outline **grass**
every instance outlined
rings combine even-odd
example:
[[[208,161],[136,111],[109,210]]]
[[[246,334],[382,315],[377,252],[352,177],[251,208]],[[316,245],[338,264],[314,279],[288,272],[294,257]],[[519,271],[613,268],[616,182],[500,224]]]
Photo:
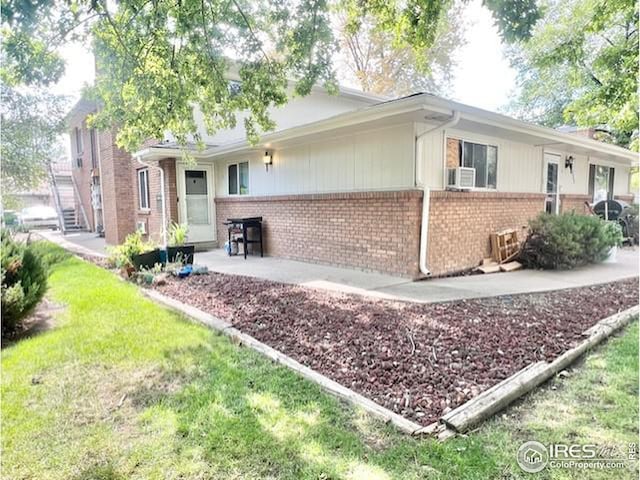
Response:
[[[410,438],[323,393],[319,388],[257,354],[146,300],[134,286],[120,281],[111,273],[72,257],[57,264],[51,273],[49,299],[66,307],[57,317],[55,329],[15,344],[2,351],[2,477],[14,479],[152,479],[267,478],[352,479],[429,478],[456,479],[531,478],[515,464],[515,451],[524,440],[608,443],[623,447],[637,440],[638,394],[638,323],[597,351],[567,379],[553,383],[472,434],[443,443]],[[612,478],[595,472],[546,471],[542,478]],[[616,478],[637,478],[637,466],[616,474]]]

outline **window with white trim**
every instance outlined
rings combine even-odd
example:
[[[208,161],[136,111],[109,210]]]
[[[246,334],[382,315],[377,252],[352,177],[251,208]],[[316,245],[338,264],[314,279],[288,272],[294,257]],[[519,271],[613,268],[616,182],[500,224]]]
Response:
[[[78,169],[82,167],[82,157],[84,148],[83,143],[82,133],[82,129],[78,127],[74,128],[75,152],[75,165]]]
[[[97,133],[95,128],[92,128],[89,133],[90,133],[90,148],[92,167],[94,169],[98,168],[97,151]]]
[[[249,193],[249,162],[240,162],[238,163],[228,165],[228,195],[245,195]]]
[[[138,179],[138,186],[139,208],[142,210],[146,210],[150,209],[149,181],[149,174],[148,169],[141,169],[137,171]]]
[[[459,140],[459,163],[461,167],[466,167],[475,168],[476,172],[475,179],[475,187],[479,188],[496,189],[497,181],[497,146],[491,145],[468,142],[463,140]]]

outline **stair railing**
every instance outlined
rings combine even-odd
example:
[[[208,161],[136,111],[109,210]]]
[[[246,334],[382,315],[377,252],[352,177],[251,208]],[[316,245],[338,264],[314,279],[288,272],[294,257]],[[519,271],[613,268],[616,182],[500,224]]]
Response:
[[[88,221],[88,219],[78,188],[74,178],[72,174],[71,177],[74,193],[78,200],[78,205],[80,206],[80,210],[83,218],[84,223],[84,227],[88,230],[90,230],[90,225]]]
[[[54,200],[55,207],[57,213],[60,230],[64,235],[66,232],[66,227],[64,219],[64,215],[62,207],[58,188],[56,178],[50,163],[47,164],[47,169],[50,181],[49,184]]]

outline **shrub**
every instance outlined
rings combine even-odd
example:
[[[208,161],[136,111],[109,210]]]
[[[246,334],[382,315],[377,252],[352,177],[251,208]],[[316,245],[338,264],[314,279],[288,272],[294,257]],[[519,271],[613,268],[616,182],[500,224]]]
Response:
[[[135,233],[129,234],[121,245],[109,248],[109,257],[108,261],[111,266],[118,268],[133,267],[132,257],[154,249],[154,245],[149,242],[145,242],[142,238],[141,232],[137,231]]]
[[[46,241],[36,241],[30,244],[31,250],[38,255],[48,270],[53,266],[71,257],[71,254],[56,244]]]
[[[15,241],[8,231],[3,230],[1,234],[1,242],[2,246],[0,267],[1,293],[2,334],[6,335],[16,330],[20,325],[22,320],[41,299],[46,289],[47,271],[46,266],[34,248],[30,245]]]
[[[556,215],[543,213],[530,222],[530,234],[522,250],[520,257],[521,262],[529,267],[547,269],[569,269],[586,264],[604,260],[612,247],[622,243],[622,235],[619,226],[613,222],[607,222],[595,216],[578,215],[571,213]]]

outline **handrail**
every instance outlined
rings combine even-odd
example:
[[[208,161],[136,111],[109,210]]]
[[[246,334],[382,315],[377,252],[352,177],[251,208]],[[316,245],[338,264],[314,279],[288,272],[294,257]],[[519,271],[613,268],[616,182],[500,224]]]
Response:
[[[82,198],[80,194],[74,177],[72,173],[71,177],[74,193],[77,197],[79,206],[80,206],[80,210],[84,221],[84,225],[87,230],[91,230],[87,215],[83,205]]]
[[[50,180],[50,188],[52,191],[55,206],[58,216],[60,230],[64,235],[66,232],[66,226],[64,220],[64,215],[59,194],[57,183],[50,163],[48,163],[47,168]]]

